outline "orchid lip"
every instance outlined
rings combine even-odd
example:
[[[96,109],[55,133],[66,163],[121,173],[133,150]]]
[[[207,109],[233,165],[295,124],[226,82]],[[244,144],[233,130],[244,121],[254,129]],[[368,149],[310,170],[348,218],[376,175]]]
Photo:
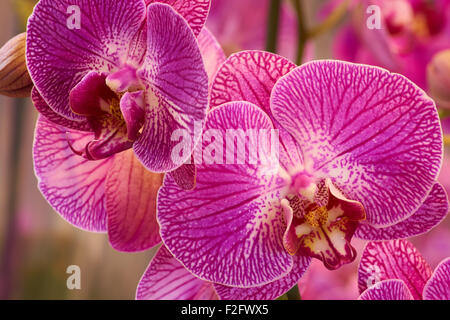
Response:
[[[89,160],[97,160],[106,158],[119,152],[124,151],[132,147],[134,142],[139,136],[144,122],[145,113],[144,91],[135,91],[131,92],[126,90],[137,90],[139,87],[139,82],[136,77],[136,70],[128,65],[118,71],[108,75],[98,73],[93,71],[88,73],[70,93],[70,97],[71,107],[73,111],[86,117],[91,127],[95,133],[95,139],[90,142],[81,150],[77,150],[69,144],[73,152]]]
[[[358,202],[348,200],[332,185],[331,181],[327,180],[315,185],[315,192],[312,201],[301,194],[291,195],[286,199],[282,199],[282,205],[287,222],[287,229],[283,238],[283,242],[286,250],[292,255],[298,252],[302,255],[310,256],[321,260],[328,269],[333,270],[338,268],[347,263],[351,263],[356,257],[356,251],[350,244],[351,239],[360,221],[365,219],[365,212],[363,206]],[[303,176],[301,181],[305,181]]]

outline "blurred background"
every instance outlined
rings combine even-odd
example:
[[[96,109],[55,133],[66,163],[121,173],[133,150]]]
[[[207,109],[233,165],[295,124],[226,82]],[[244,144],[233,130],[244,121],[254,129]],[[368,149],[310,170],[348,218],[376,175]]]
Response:
[[[146,252],[126,254],[115,251],[110,246],[106,235],[82,231],[65,222],[47,203],[38,190],[32,162],[32,144],[37,113],[29,99],[9,98],[0,95],[0,299],[134,299],[136,287],[154,252],[150,250]],[[15,34],[25,31],[26,21],[36,1],[32,0],[0,0],[0,47]],[[78,265],[81,270],[81,290],[68,290],[65,281],[70,275],[65,273],[68,265]]]
[[[38,190],[32,162],[32,142],[37,113],[29,99],[8,98],[0,95],[0,299],[134,299],[136,287],[155,250],[138,253],[121,253],[111,249],[106,235],[81,231],[70,225],[51,209]],[[267,42],[265,38],[269,5],[269,0],[243,0],[239,1],[213,0],[211,13],[207,25],[217,37],[227,54],[244,49],[264,49]],[[354,299],[358,296],[356,278],[358,260],[336,272],[329,272],[316,260],[299,286],[304,299]],[[0,47],[13,36],[25,30],[26,21],[36,1],[32,0],[0,0]],[[433,268],[444,258],[450,256],[450,219],[448,219],[428,234],[410,240],[416,245]],[[303,61],[321,58],[336,58],[333,49],[333,44],[341,27],[349,20],[349,7],[340,12],[326,31],[321,33],[309,41],[304,50]],[[292,2],[285,0],[280,15],[280,27],[277,52],[295,60],[296,38],[298,27]],[[303,0],[304,20],[305,25],[317,25],[331,9],[330,5],[341,1],[323,1]],[[81,290],[68,290],[66,284],[67,276],[66,269],[69,265],[78,265],[81,269]],[[450,178],[444,169],[440,179],[449,187]],[[364,242],[360,241],[356,244],[360,250]],[[449,168],[448,160],[444,167]],[[233,19],[226,15],[234,15]]]

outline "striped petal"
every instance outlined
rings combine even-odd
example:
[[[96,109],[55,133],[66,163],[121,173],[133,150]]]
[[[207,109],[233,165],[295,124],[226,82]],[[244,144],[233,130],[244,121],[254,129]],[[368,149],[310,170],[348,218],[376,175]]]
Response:
[[[247,101],[253,103],[261,108],[274,120],[270,108],[270,96],[275,83],[283,76],[295,68],[295,64],[284,58],[275,54],[262,51],[255,50],[239,52],[230,56],[218,71],[213,83],[211,94],[210,109],[225,103],[235,101]],[[280,139],[280,146],[286,151],[281,154],[286,157],[281,159],[281,163],[288,172],[296,169],[302,164],[302,156],[298,146],[289,134],[281,127],[274,123],[274,126],[279,129]]]
[[[37,122],[33,150],[33,160],[39,188],[45,198],[56,211],[68,222],[84,230],[102,232],[106,231],[106,212],[104,203],[106,175],[111,166],[112,158],[98,161],[89,161],[74,153],[68,142],[68,134],[73,142],[73,149],[84,145],[93,138],[93,134],[61,127],[40,116]]]
[[[442,158],[442,135],[437,112],[433,101],[420,89],[401,75],[393,74],[381,68],[347,63],[340,61],[314,61],[297,68],[278,81],[272,92],[272,112],[279,124],[292,134],[301,147],[306,162],[311,164],[317,176],[328,176],[347,198],[361,202],[366,210],[368,223],[377,226],[389,226],[406,219],[413,214],[424,201],[435,181],[440,169]]]
[[[362,239],[371,240],[391,240],[411,237],[426,233],[435,227],[444,220],[448,213],[449,209],[448,199],[445,191],[441,184],[435,183],[429,195],[421,207],[410,217],[392,226],[384,228],[376,228],[367,224],[360,224],[355,233],[355,236]]]
[[[400,280],[385,280],[377,283],[373,286],[362,293],[358,299],[361,300],[414,300],[413,296],[404,282]]]
[[[178,162],[172,159],[172,151],[179,141],[174,141],[172,136],[178,129],[189,134],[194,133],[194,123],[204,121],[208,102],[208,80],[196,39],[191,30],[182,17],[175,12],[169,5],[155,3],[148,6],[148,49],[144,63],[143,68],[138,71],[138,75],[146,84],[146,101],[147,107],[143,131],[140,137],[134,144],[134,149],[140,161],[150,170],[154,172],[165,172],[170,171],[182,165],[190,157],[193,147],[193,143]]]
[[[217,148],[215,152],[220,154],[219,163],[210,161],[204,154],[204,164],[197,164],[197,187],[192,191],[183,191],[167,176],[158,195],[158,220],[161,226],[161,235],[164,243],[173,254],[190,271],[204,280],[230,286],[250,287],[267,284],[288,274],[292,267],[292,257],[283,249],[282,238],[285,227],[281,214],[279,199],[285,195],[285,181],[276,174],[272,162],[265,165],[253,165],[248,162],[236,163],[240,152],[248,154],[250,149],[243,137],[238,135],[233,141],[238,146],[245,146],[245,151],[238,147],[231,149],[231,143],[223,144],[226,130],[272,129],[271,120],[257,107],[244,101],[224,105],[210,112],[204,130],[203,151],[215,144],[205,138],[208,133],[214,133]],[[227,154],[234,156],[234,162],[226,164]]]
[[[215,289],[221,300],[272,300],[281,296],[292,288],[299,280],[303,275],[311,262],[311,258],[302,256],[293,256],[293,267],[291,272],[286,276],[278,280],[262,286],[250,288],[246,288],[230,287],[216,284]]]
[[[450,300],[450,258],[447,258],[438,265],[433,274],[424,288],[423,297],[426,300]]]
[[[178,186],[184,190],[191,190],[195,188],[196,182],[196,168],[195,164],[183,164],[182,166],[173,171],[169,173],[168,173]]]
[[[215,292],[212,284],[199,279],[194,276],[185,269],[171,254],[163,245],[158,251],[152,260],[140,281],[137,289],[136,300],[217,300],[217,295]]]
[[[28,22],[27,33],[27,64],[32,80],[45,100],[54,111],[71,119],[82,119],[79,115],[74,114],[69,108],[69,93],[89,71],[106,72],[111,72],[127,60],[129,43],[137,32],[145,18],[145,5],[143,0],[99,0],[94,2],[89,0],[43,0],[38,2]],[[73,19],[77,20],[79,12],[80,29],[73,23]]]
[[[108,220],[108,233],[110,242],[113,248],[120,251],[132,252],[145,250],[154,246],[161,241],[159,234],[159,226],[156,219],[156,199],[158,190],[162,183],[163,178],[162,174],[153,173],[145,169],[141,163],[137,160],[132,150],[129,150],[115,155],[114,160],[108,172],[106,182],[106,195],[105,202]]]
[[[415,299],[421,299],[424,287],[433,272],[430,267],[414,246],[406,240],[394,240],[396,241],[376,242],[369,242],[366,246],[360,264],[358,274],[358,284],[360,292],[364,291],[368,288],[380,281],[392,279],[398,279],[403,281],[407,286]]]
[[[211,109],[225,103],[233,101],[248,101],[260,107],[271,117],[270,104],[270,97],[272,89],[277,80],[295,68],[295,64],[284,58],[275,54],[267,52],[254,50],[256,51],[244,51],[232,54],[220,68],[214,80],[211,96]]]
[[[184,18],[197,37],[200,34],[208,16],[211,0],[145,0],[146,4],[155,3],[164,3],[169,5]]]

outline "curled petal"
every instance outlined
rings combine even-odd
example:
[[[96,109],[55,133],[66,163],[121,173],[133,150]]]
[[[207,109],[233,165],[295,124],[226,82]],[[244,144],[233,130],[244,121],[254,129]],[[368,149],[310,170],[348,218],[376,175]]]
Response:
[[[84,230],[101,232],[106,231],[106,212],[104,204],[105,194],[105,184],[106,176],[113,158],[97,161],[89,161],[75,154],[68,143],[66,131],[70,133],[75,142],[75,148],[84,145],[93,138],[93,134],[85,132],[67,129],[57,125],[40,116],[37,123],[33,151],[33,157],[35,170],[38,181],[38,187],[48,202],[63,218],[72,224]]]
[[[136,300],[217,300],[217,295],[215,292],[212,284],[199,279],[194,276],[185,269],[171,254],[163,245],[155,255],[141,279],[138,286],[136,296]]]
[[[192,190],[195,188],[196,182],[196,168],[195,164],[183,164],[182,166],[173,171],[169,173],[168,173],[178,186],[184,190]]]
[[[211,0],[145,0],[146,4],[155,3],[164,3],[169,5],[185,19],[196,36],[199,35],[207,19],[211,3]]]
[[[448,199],[445,190],[439,183],[435,183],[429,195],[421,207],[410,217],[392,226],[384,228],[376,228],[367,224],[360,224],[356,231],[355,236],[362,239],[371,240],[389,240],[407,238],[425,233],[429,231],[439,224],[447,216],[449,209]]]
[[[164,4],[155,3],[148,6],[148,49],[143,69],[138,71],[138,75],[146,84],[146,116],[142,134],[133,146],[138,157],[147,168],[154,172],[165,172],[170,171],[182,165],[191,155],[194,143],[183,155],[180,161],[173,161],[172,152],[178,143],[172,136],[177,132],[181,131],[191,136],[194,131],[194,124],[197,120],[200,124],[205,118],[208,101],[208,80],[196,39],[184,19],[169,6]]]
[[[69,142],[71,145],[72,151],[89,160],[96,160],[105,159],[118,153],[131,148],[134,142],[128,138],[126,125],[111,117],[104,120],[99,123],[91,122],[91,125],[97,130],[95,138],[87,143],[81,150],[73,146],[72,139],[69,134]]]
[[[108,232],[110,243],[116,250],[130,252],[141,251],[153,247],[161,241],[159,234],[159,226],[156,219],[156,200],[158,189],[162,185],[163,175],[151,172],[145,169],[142,165],[136,158],[132,150],[128,150],[116,155],[107,175],[105,204],[107,212],[108,228]]]
[[[250,288],[246,288],[230,287],[216,284],[215,288],[218,295],[221,300],[272,300],[279,297],[291,289],[299,280],[303,275],[309,265],[311,260],[309,257],[299,256],[293,256],[293,267],[291,272],[283,278],[262,286]]]
[[[98,116],[103,114],[108,111],[109,113],[111,101],[117,96],[106,84],[106,76],[93,71],[91,71],[85,75],[77,85],[70,91],[69,98],[69,103],[72,111],[78,115],[87,116]]]
[[[370,224],[378,227],[392,225],[411,216],[424,201],[435,181],[442,162],[442,135],[437,112],[433,101],[419,88],[404,77],[376,67],[346,63],[341,61],[314,61],[297,68],[278,81],[273,90],[271,109],[278,123],[294,137],[302,149],[305,163],[311,164],[312,168],[318,176],[328,176],[347,198],[361,202],[366,210],[367,220]]]
[[[32,101],[35,107],[39,113],[49,121],[66,128],[82,131],[91,132],[92,129],[88,121],[85,119],[81,121],[70,120],[58,114],[52,110],[40,95],[35,87],[33,87],[31,94]]]
[[[274,281],[286,275],[292,268],[292,257],[283,249],[282,236],[285,228],[278,199],[285,193],[285,181],[279,177],[270,164],[266,166],[247,163],[241,164],[226,164],[223,140],[227,129],[260,129],[271,130],[271,120],[256,106],[242,101],[225,105],[210,112],[205,127],[205,132],[214,132],[217,149],[216,152],[220,153],[219,162],[213,161],[203,164],[197,164],[197,185],[193,191],[182,191],[168,175],[158,195],[158,220],[161,226],[161,235],[164,243],[177,259],[181,261],[186,268],[196,275],[205,280],[230,286],[249,287],[263,285]],[[235,144],[246,146],[246,155],[249,151],[249,146],[239,135]],[[228,149],[230,154],[237,157],[239,148]],[[210,145],[209,141],[203,140],[203,149]]]
[[[127,135],[128,139],[133,141],[136,140],[140,133],[139,132],[142,127],[145,117],[144,104],[144,93],[141,91],[137,91],[135,92],[129,92],[125,93],[120,101],[120,109],[124,119],[126,123],[127,131]]]
[[[413,245],[405,240],[394,240],[396,241],[374,242],[370,242],[367,244],[360,262],[358,274],[358,284],[360,292],[364,291],[368,288],[380,281],[392,279],[398,279],[403,281],[407,286],[415,299],[421,299],[424,286],[430,277],[432,272],[431,268]]]
[[[361,300],[414,300],[413,296],[412,296],[410,291],[406,285],[402,280],[385,280],[378,283],[364,291],[358,299]]]
[[[337,269],[344,264],[352,262],[356,257],[356,251],[351,244],[351,240],[356,229],[360,221],[365,219],[365,213],[364,209],[360,203],[346,199],[329,181],[325,181],[327,202],[325,206],[320,207],[316,205],[312,207],[310,203],[305,204],[298,200],[295,201],[291,200],[293,208],[295,206],[295,214],[286,199],[282,200],[285,219],[287,223],[287,228],[284,234],[283,243],[286,249],[291,254],[295,254],[298,249],[301,254],[314,257],[322,261],[327,268],[331,270]],[[303,215],[300,219],[297,215]]]
[[[84,0],[43,0],[38,2],[28,22],[27,31],[27,44],[26,55],[29,72],[34,83],[45,100],[54,111],[71,119],[82,119],[79,115],[74,114],[69,107],[69,93],[89,71],[104,72],[112,72],[128,59],[129,45],[145,18],[145,3],[141,0],[100,0],[96,1]]]
[[[426,285],[424,289],[423,295],[423,299],[428,300],[450,300],[450,258],[447,258],[438,265],[433,274]]]

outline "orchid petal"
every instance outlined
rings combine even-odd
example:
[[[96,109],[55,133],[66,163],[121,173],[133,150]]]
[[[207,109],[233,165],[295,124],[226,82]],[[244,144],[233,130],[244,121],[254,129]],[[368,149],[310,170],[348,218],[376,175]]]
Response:
[[[275,54],[268,52],[253,50],[236,53],[230,56],[217,72],[211,91],[210,109],[216,107],[224,103],[235,101],[247,101],[253,103],[261,108],[274,120],[270,108],[270,95],[275,84],[280,78],[295,68],[295,64],[285,58]],[[280,145],[285,151],[280,161],[282,165],[288,172],[299,167],[303,161],[299,147],[288,133],[274,122],[274,126],[280,131]]]
[[[33,152],[35,171],[38,178],[38,187],[51,206],[68,222],[84,230],[102,232],[106,231],[106,212],[104,204],[106,176],[113,158],[99,161],[89,161],[74,153],[67,140],[67,132],[71,135],[75,142],[74,148],[85,144],[94,136],[90,133],[67,129],[57,125],[40,116],[37,122]]]
[[[94,2],[89,0],[43,0],[38,2],[28,22],[27,33],[27,64],[32,80],[45,100],[54,111],[71,119],[82,119],[70,110],[68,94],[89,71],[106,72],[111,72],[127,59],[128,47],[131,40],[137,32],[145,18],[145,3],[141,0],[99,0]],[[80,29],[76,25],[69,27],[71,17],[70,8],[78,8],[80,15]]]
[[[138,286],[136,296],[136,300],[203,300],[207,299],[212,300],[217,300],[217,295],[214,290],[213,285],[197,278],[186,270],[171,254],[163,245],[155,255],[141,279]]]
[[[360,224],[355,233],[355,236],[362,239],[371,240],[389,240],[407,238],[425,233],[429,231],[439,224],[447,216],[449,209],[448,199],[444,188],[439,183],[435,183],[429,195],[421,207],[410,217],[392,226],[384,228],[376,228],[367,224]]]
[[[358,274],[358,285],[361,293],[362,292],[377,282],[392,279],[398,279],[404,281],[415,299],[421,299],[423,288],[430,277],[432,273],[431,268],[413,245],[405,240],[393,240],[395,241],[377,242],[369,242],[366,246],[360,264]]]
[[[177,129],[189,133],[194,133],[194,123],[205,120],[208,101],[208,80],[196,39],[185,21],[168,5],[155,3],[148,6],[148,49],[143,69],[138,71],[138,76],[147,84],[146,100],[147,106],[145,122],[141,136],[134,144],[134,149],[139,159],[148,169],[154,172],[165,172],[173,170],[185,162],[191,155],[193,143],[177,164],[172,158],[171,154],[178,141],[173,141],[172,136]]]
[[[302,254],[317,258],[323,261],[325,267],[331,270],[337,269],[344,264],[351,263],[356,257],[356,250],[352,247],[351,242],[352,237],[360,221],[365,219],[365,210],[359,202],[347,199],[327,180],[326,185],[328,202],[326,206],[320,207],[309,211],[300,219],[299,223],[295,228],[295,232],[298,242],[301,244],[299,249]],[[288,242],[287,251],[292,247],[292,243]],[[290,222],[288,227],[293,228]],[[287,234],[285,233],[285,240]]]
[[[207,19],[211,3],[211,0],[145,0],[146,4],[155,3],[164,3],[169,5],[184,18],[197,37],[199,35]]]
[[[260,107],[272,118],[270,107],[270,95],[273,87],[278,80],[280,78],[295,68],[294,64],[285,58],[272,53],[254,50],[256,51],[244,51],[232,54],[220,68],[214,80],[211,96],[211,109],[225,103],[233,101],[248,101]]]
[[[271,107],[275,118],[298,142],[303,152],[305,163],[310,163],[316,175],[330,177],[333,183],[350,199],[361,202],[366,210],[368,223],[377,226],[389,226],[405,219],[412,215],[424,201],[435,181],[441,165],[442,157],[442,135],[437,112],[433,101],[420,89],[401,75],[390,73],[382,68],[347,63],[340,61],[314,61],[297,68],[278,81],[273,90]]]
[[[209,81],[209,88],[211,89],[213,83],[214,77],[219,69],[220,66],[225,62],[226,58],[225,54],[216,39],[208,29],[205,26],[197,38],[200,51],[202,55]]]
[[[93,130],[92,129],[87,120],[78,121],[70,120],[58,114],[52,110],[40,95],[35,87],[33,87],[31,93],[32,102],[39,113],[48,120],[53,123],[61,126],[67,128],[81,131],[85,131],[89,132]]]
[[[361,300],[414,300],[413,296],[412,296],[410,291],[404,282],[400,280],[385,280],[378,283],[364,291],[358,299]]]
[[[145,169],[142,165],[136,158],[132,150],[128,150],[116,155],[107,175],[105,204],[107,213],[109,241],[114,249],[121,251],[132,252],[145,250],[154,246],[161,241],[159,234],[159,226],[156,219],[156,203],[157,191],[162,184],[163,176],[162,174],[153,173]]]
[[[237,164],[225,164],[225,151],[219,160],[221,164],[197,164],[197,185],[193,191],[182,191],[168,175],[158,195],[158,220],[161,226],[161,236],[165,245],[186,268],[197,276],[205,280],[230,286],[250,287],[267,284],[286,275],[292,269],[292,258],[283,247],[282,236],[285,228],[278,199],[285,195],[285,181],[274,172],[273,163],[267,165]],[[221,141],[227,129],[260,129],[269,130],[273,127],[270,120],[257,106],[244,102],[236,102],[224,105],[210,112],[205,127],[205,132],[215,129],[215,138],[220,148],[224,147]],[[241,145],[245,143],[248,155],[248,144],[238,136],[236,144]],[[204,137],[204,148],[209,145]],[[238,148],[235,148],[232,155],[236,156]]]
[[[145,115],[144,106],[144,95],[142,91],[138,91],[134,92],[129,92],[125,93],[120,101],[120,109],[124,119],[126,123],[127,131],[127,135],[128,139],[133,141],[136,140],[139,135],[139,131],[142,127],[144,120]]]
[[[95,120],[90,122],[91,126],[96,130],[96,135],[94,139],[87,143],[82,151],[77,151],[77,148],[72,148],[75,152],[89,160],[98,160],[107,158],[115,154],[131,148],[133,145],[133,141],[128,138],[127,128],[121,119],[106,116],[100,121]]]
[[[311,258],[303,256],[293,256],[293,267],[291,272],[283,278],[259,287],[247,288],[230,287],[216,284],[215,288],[218,295],[221,300],[272,300],[279,297],[291,289],[299,280],[303,275],[311,262]]]
[[[106,85],[106,76],[93,71],[91,71],[85,75],[77,85],[70,91],[69,98],[69,103],[72,111],[78,115],[87,116],[98,116],[110,111],[110,105],[112,100],[118,96]]]
[[[192,190],[195,188],[196,182],[196,168],[195,164],[185,164],[170,173],[168,173],[178,186],[184,190]]]
[[[423,299],[428,300],[450,300],[450,258],[447,258],[438,265],[433,274],[427,283],[424,289],[423,294]]]

